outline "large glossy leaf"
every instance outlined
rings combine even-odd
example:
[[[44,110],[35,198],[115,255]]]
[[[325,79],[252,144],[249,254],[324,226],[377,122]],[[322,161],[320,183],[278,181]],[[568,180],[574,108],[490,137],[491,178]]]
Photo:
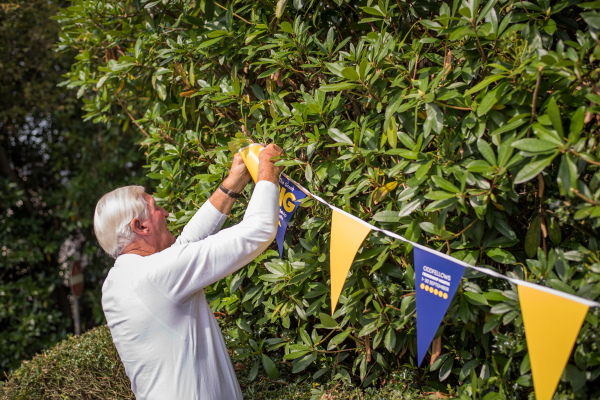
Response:
[[[336,128],[330,128],[327,132],[332,139],[340,143],[352,145],[353,143],[351,139],[345,134],[338,129]]]
[[[485,251],[486,255],[495,261],[501,264],[514,264],[516,261],[516,259],[512,253],[504,249],[500,248],[490,249]]]
[[[515,183],[517,184],[526,182],[534,178],[544,170],[554,160],[555,154],[552,155],[552,156],[540,159],[541,160],[534,161],[527,164],[518,172],[515,178]]]
[[[559,147],[555,143],[537,139],[522,139],[517,141],[513,142],[512,146],[520,150],[521,150],[533,153],[545,153],[554,151]]]
[[[455,193],[460,193],[460,189],[459,189],[453,184],[444,178],[438,175],[433,175],[432,177],[432,181],[438,186],[442,189]]]
[[[267,355],[263,354],[261,355],[263,367],[270,378],[273,379],[277,378],[279,376],[279,372],[275,364]]]
[[[495,153],[491,146],[486,142],[483,140],[479,139],[477,142],[477,147],[479,150],[481,154],[489,164],[493,166],[498,165],[498,164]]]

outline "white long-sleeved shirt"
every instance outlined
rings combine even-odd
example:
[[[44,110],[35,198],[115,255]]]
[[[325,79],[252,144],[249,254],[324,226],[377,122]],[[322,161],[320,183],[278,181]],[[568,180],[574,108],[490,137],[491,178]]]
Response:
[[[206,300],[203,288],[236,271],[251,261],[267,248],[275,236],[278,219],[278,187],[269,181],[259,181],[256,186],[242,222],[219,232],[226,218],[208,200],[198,211],[183,230],[181,235],[172,246],[158,253],[145,257],[129,254],[119,256],[103,284],[102,305],[113,340],[131,383],[137,400],[233,400],[243,398],[217,321]]]

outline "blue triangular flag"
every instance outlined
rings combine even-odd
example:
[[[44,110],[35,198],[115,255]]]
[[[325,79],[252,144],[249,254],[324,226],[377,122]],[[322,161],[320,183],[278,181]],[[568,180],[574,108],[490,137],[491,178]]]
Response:
[[[279,181],[280,191],[279,204],[280,208],[279,215],[279,224],[276,236],[276,239],[278,246],[280,258],[282,257],[283,253],[284,236],[289,222],[300,202],[306,195],[303,191],[298,188],[295,183],[284,174],[280,174]]]
[[[421,364],[455,293],[458,287],[464,272],[464,266],[452,261],[451,257],[442,255],[432,250],[428,251],[415,246],[414,253],[417,316],[417,339],[418,365]]]

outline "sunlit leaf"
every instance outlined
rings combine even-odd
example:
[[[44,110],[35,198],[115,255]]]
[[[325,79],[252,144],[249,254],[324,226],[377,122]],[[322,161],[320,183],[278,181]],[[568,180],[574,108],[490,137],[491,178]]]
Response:
[[[397,187],[398,183],[397,181],[392,181],[376,189],[373,194],[373,200],[375,204],[377,204],[386,198],[388,194],[392,191]]]
[[[332,139],[337,142],[350,145],[354,145],[351,139],[345,134],[338,129],[336,128],[329,128],[327,132]]]

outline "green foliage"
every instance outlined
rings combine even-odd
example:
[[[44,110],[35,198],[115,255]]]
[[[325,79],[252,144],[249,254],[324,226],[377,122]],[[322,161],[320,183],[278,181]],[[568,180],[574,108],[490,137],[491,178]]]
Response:
[[[0,400],[56,399],[79,399],[100,400],[135,399],[128,380],[107,326],[101,326],[91,330],[80,336],[72,336],[21,365],[0,388]],[[240,376],[244,398],[271,400],[295,399],[316,400],[328,395],[346,399],[420,399],[425,398],[406,381],[406,377],[395,376],[386,388],[361,390],[338,383],[323,385],[304,383],[297,384],[265,378],[251,382]]]
[[[57,17],[63,27],[61,48],[79,51],[65,84],[86,98],[87,118],[100,122],[138,125],[146,138],[149,177],[159,182],[157,196],[172,208],[172,228],[179,230],[220,181],[231,158],[227,146],[245,139],[280,144],[286,151],[287,174],[330,202],[360,218],[465,261],[590,299],[600,297],[598,237],[600,186],[598,143],[598,4],[569,1],[458,0],[450,1],[361,1],[227,2],[76,0]],[[301,379],[347,380],[370,386],[397,369],[412,374],[418,385],[457,386],[460,398],[525,398],[532,393],[532,382],[516,288],[504,281],[469,271],[439,331],[443,353],[428,367],[416,369],[414,277],[410,247],[373,232],[357,256],[335,314],[330,317],[328,265],[330,210],[307,198],[288,229],[284,260],[270,250],[244,269],[207,289],[213,307],[234,317],[237,327],[228,333],[234,338],[236,358],[254,360],[248,378],[256,378],[261,370],[273,379],[278,376],[277,360],[286,360]],[[599,313],[590,310],[558,389],[560,398],[591,398],[600,395]],[[243,214],[243,202],[232,213],[231,224]]]
[[[95,204],[100,195],[113,188],[115,184],[131,181],[140,169],[140,154],[132,146],[135,139],[107,127],[82,122],[78,101],[64,89],[57,87],[73,56],[72,52],[54,53],[53,47],[58,37],[58,24],[50,19],[58,10],[57,2],[17,0],[0,4],[0,162],[0,327],[0,380],[11,369],[18,367],[20,361],[66,337],[72,326],[66,281],[69,266],[74,259],[86,266],[86,290],[80,300],[82,325],[90,327],[103,322],[103,316],[99,307],[99,282],[105,275],[110,263],[99,251],[91,229],[91,221]],[[138,173],[137,181],[145,181],[144,177]]]
[[[102,326],[93,329],[80,336],[71,336],[54,347],[46,350],[32,359],[23,363],[9,378],[7,382],[0,388],[0,397],[4,400],[37,399],[104,399],[108,400],[119,399],[135,399],[130,389],[130,384],[107,327]]]

